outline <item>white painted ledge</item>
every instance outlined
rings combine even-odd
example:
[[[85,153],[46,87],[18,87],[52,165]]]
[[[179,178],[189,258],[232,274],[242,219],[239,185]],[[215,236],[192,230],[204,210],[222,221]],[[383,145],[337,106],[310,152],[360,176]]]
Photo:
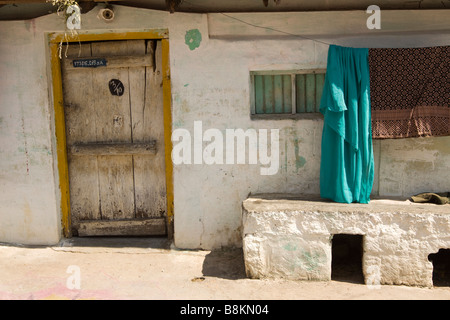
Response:
[[[331,202],[309,200],[287,195],[254,195],[243,202],[243,244],[244,258],[247,276],[251,278],[279,278],[295,280],[331,280],[331,239],[334,234],[354,234],[363,235],[363,273],[367,284],[390,284],[432,287],[433,264],[427,259],[429,254],[438,252],[439,248],[450,248],[450,205],[417,204],[406,201],[384,200],[374,200],[369,204],[343,204]]]

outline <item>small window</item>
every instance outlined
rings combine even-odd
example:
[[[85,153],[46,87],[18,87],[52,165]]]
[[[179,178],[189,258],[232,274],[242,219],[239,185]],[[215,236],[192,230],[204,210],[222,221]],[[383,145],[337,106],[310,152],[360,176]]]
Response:
[[[325,77],[325,70],[322,69],[318,70],[305,70],[294,72],[257,71],[251,73],[252,85],[252,115],[267,117],[275,115],[316,114],[320,112],[320,103]]]
[[[255,108],[256,114],[280,114],[285,113],[292,114],[292,90],[291,75],[254,75]]]

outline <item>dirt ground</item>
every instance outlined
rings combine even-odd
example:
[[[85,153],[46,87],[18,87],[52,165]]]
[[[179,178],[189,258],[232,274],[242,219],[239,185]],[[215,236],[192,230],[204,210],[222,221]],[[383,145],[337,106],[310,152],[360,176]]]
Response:
[[[196,251],[175,249],[166,239],[79,239],[63,240],[58,246],[48,247],[29,247],[0,244],[0,300],[86,299],[103,300],[127,300],[131,299],[148,300],[321,300],[450,300],[450,287],[423,288],[400,286],[381,286],[381,288],[371,288],[363,284],[344,281],[317,282],[277,280],[257,280],[245,278],[242,249],[226,249],[214,251]]]

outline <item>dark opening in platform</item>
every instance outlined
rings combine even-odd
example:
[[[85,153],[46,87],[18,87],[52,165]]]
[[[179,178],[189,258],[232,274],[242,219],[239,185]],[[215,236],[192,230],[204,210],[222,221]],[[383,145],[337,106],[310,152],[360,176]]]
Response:
[[[362,269],[363,249],[363,235],[341,234],[334,234],[332,240],[332,269],[331,278],[332,280],[356,283],[364,283],[364,278]]]
[[[450,249],[439,249],[439,252],[428,255],[428,260],[433,263],[433,273],[432,280],[434,286],[450,286]]]

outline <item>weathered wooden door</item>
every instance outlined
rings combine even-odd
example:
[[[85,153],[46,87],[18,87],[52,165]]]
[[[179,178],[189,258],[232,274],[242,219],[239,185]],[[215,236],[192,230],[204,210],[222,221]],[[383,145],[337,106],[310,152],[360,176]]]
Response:
[[[70,45],[67,50],[67,58],[63,58],[62,66],[69,176],[72,234],[80,236],[155,235],[166,235],[166,200],[162,82],[161,61],[161,46],[159,41],[133,40],[124,41],[96,42]]]

